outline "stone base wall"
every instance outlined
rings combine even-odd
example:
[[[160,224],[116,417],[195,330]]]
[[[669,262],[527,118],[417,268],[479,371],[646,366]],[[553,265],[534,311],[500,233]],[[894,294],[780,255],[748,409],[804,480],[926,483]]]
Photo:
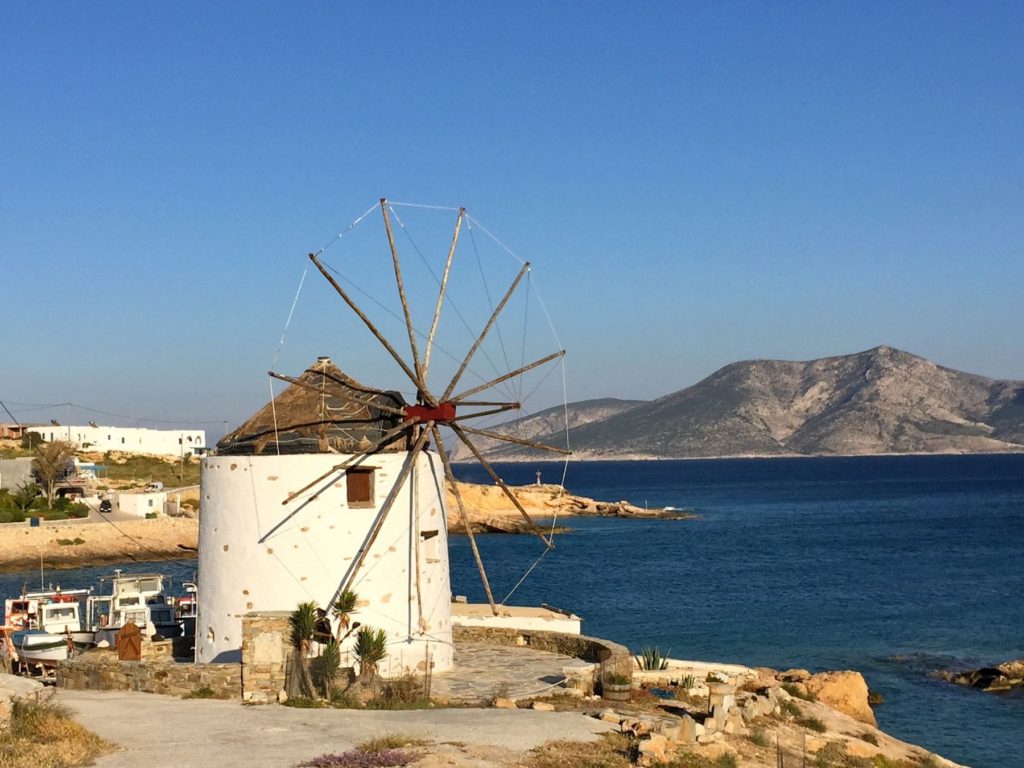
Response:
[[[454,642],[476,642],[502,646],[526,647],[570,656],[599,665],[598,670],[602,679],[610,675],[623,676],[631,680],[633,671],[633,659],[628,648],[610,641],[589,636],[548,631],[537,631],[498,627],[453,626]]]
[[[286,677],[288,660],[292,652],[290,636],[290,613],[286,612],[247,613],[242,622],[241,670],[242,696],[244,700],[263,703],[277,701],[286,689]]]
[[[218,698],[239,698],[242,692],[241,669],[238,664],[196,664],[175,661],[171,655],[161,649],[151,649],[152,656],[146,656],[140,661],[118,661],[116,651],[96,648],[59,663],[57,667],[57,686],[77,690],[128,690],[178,696],[193,694],[199,689],[208,689]]]

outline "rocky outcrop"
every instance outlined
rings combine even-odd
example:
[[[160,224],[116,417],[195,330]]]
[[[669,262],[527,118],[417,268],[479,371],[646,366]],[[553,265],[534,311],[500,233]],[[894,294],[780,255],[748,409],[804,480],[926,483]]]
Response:
[[[608,516],[634,518],[687,519],[694,517],[694,513],[683,510],[648,509],[635,506],[626,501],[605,502],[570,494],[560,485],[542,484],[540,485],[516,486],[509,488],[524,509],[536,520],[547,520],[564,516]],[[458,489],[474,531],[518,533],[528,532],[532,529],[508,497],[496,486],[459,482]],[[458,512],[458,507],[452,489],[447,487],[445,503],[448,510],[449,532],[465,533],[465,526]]]
[[[872,726],[877,726],[876,718],[869,704],[869,689],[861,673],[854,671],[835,671],[811,675],[804,683],[809,693],[822,703],[834,709]]]
[[[1024,686],[1024,660],[1017,660],[1003,663],[993,667],[984,667],[955,673],[947,671],[938,673],[939,677],[955,684],[971,687],[990,692],[998,692]]]

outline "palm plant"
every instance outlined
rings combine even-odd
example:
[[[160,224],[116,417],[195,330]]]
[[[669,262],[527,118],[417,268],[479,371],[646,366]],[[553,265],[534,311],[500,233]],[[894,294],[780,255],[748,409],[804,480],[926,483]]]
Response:
[[[332,689],[341,665],[341,651],[338,641],[332,637],[321,645],[318,657],[314,660],[312,669],[314,680],[322,691],[324,698],[330,698]]]
[[[336,635],[336,639],[340,643],[350,626],[350,614],[354,613],[356,609],[358,601],[358,597],[356,593],[348,589],[344,589],[332,606],[332,612],[334,616],[338,621],[338,627]]]
[[[379,662],[384,659],[387,654],[387,636],[385,630],[381,629],[375,630],[369,627],[363,627],[358,631],[354,648],[354,653],[359,664],[360,676],[373,677],[376,673]]]
[[[299,674],[299,686],[302,695],[308,698],[312,697],[313,689],[310,674],[308,655],[313,640],[317,619],[317,613],[318,607],[315,601],[301,602],[289,617],[290,631],[290,637],[294,652],[295,666]]]

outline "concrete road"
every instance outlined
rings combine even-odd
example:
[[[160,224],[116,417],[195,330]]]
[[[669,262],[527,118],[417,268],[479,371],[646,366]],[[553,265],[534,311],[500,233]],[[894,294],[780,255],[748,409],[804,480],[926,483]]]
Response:
[[[446,709],[419,711],[374,711],[327,709],[298,709],[275,705],[245,706],[237,702],[209,700],[185,700],[145,693],[59,690],[56,699],[68,706],[77,721],[103,738],[121,746],[124,750],[97,760],[96,768],[252,768],[256,766],[291,766],[325,753],[344,751],[368,739],[387,734],[403,734],[440,742],[453,741],[525,751],[553,739],[588,741],[610,728],[609,724],[580,714],[490,709]]]

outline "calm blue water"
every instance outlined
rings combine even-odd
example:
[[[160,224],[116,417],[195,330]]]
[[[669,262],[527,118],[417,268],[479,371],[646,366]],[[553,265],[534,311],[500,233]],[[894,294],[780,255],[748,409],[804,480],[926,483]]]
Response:
[[[1024,455],[1015,456],[850,458],[571,463],[566,485],[574,492],[602,499],[693,508],[701,517],[692,521],[641,521],[593,518],[567,519],[574,532],[561,537],[508,602],[523,604],[547,603],[572,609],[584,617],[584,632],[617,640],[636,650],[648,643],[671,651],[673,656],[809,669],[857,668],[887,701],[875,711],[882,729],[975,768],[1000,768],[1024,765],[1018,740],[1024,726],[1024,695],[989,695],[933,680],[931,671],[1024,657]],[[537,558],[544,546],[529,536],[484,535],[478,538],[497,598],[501,599]],[[483,602],[483,592],[464,537],[451,538],[453,591]],[[560,465],[500,465],[504,480],[517,484],[533,483],[538,467],[548,483],[561,478]],[[194,562],[126,565],[129,570],[159,570],[181,581],[194,577]],[[59,573],[65,588],[91,584],[112,569],[105,567]],[[0,595],[39,583],[37,573],[0,575]],[[486,481],[472,466],[456,467],[462,479]]]
[[[582,463],[570,464],[567,486],[574,492],[603,499],[694,508],[699,520],[652,522],[591,518],[568,521],[575,532],[562,538],[508,602],[527,604],[546,602],[574,610],[584,617],[584,632],[617,640],[637,649],[648,643],[672,650],[672,655],[782,667],[859,669],[886,701],[875,711],[882,729],[963,763],[981,768],[1024,765],[1018,736],[1024,729],[1024,696],[984,694],[939,682],[928,675],[937,668],[955,668],[1024,657],[1024,456],[888,457]],[[492,535],[478,537],[496,595],[504,596],[544,548],[535,538]],[[479,601],[484,596],[464,538],[452,538],[452,588]],[[507,483],[530,483],[539,465],[503,465],[499,470]],[[560,467],[543,465],[546,482],[560,478]],[[472,467],[460,467],[463,479],[485,481]]]

